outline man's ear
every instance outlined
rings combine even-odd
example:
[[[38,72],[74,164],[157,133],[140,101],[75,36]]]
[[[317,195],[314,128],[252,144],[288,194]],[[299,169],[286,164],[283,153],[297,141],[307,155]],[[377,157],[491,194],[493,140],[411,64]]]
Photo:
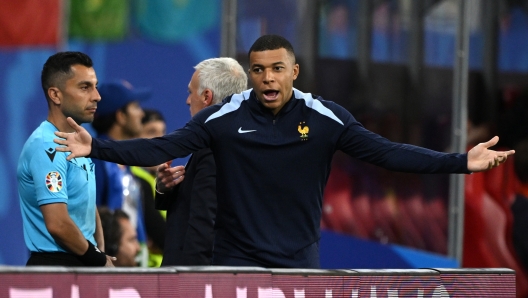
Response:
[[[299,74],[299,64],[294,64],[293,69],[293,80],[296,80]]]
[[[61,104],[62,95],[60,89],[56,87],[49,87],[47,91],[48,92],[48,96],[54,104],[59,105]]]
[[[212,90],[206,88],[203,92],[204,98],[204,106],[206,107],[212,105],[213,101],[213,94]]]
[[[115,118],[116,118],[115,122],[120,125],[124,126],[127,120],[126,117],[126,113],[125,113],[120,109],[115,112]]]

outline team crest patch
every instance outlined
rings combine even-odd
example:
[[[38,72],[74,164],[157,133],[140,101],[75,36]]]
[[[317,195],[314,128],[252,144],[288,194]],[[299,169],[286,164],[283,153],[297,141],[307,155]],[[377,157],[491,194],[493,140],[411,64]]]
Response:
[[[46,176],[45,182],[48,189],[52,192],[57,192],[61,191],[63,185],[62,184],[62,179],[61,175],[57,172],[49,172]]]
[[[300,122],[298,126],[298,132],[300,133],[300,137],[302,141],[304,141],[308,140],[309,127],[304,123],[306,122]]]

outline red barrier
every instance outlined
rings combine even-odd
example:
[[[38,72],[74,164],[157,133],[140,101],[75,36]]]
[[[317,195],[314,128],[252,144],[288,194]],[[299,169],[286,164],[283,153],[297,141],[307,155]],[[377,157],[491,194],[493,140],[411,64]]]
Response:
[[[348,297],[391,298],[401,297],[426,298],[435,297],[515,297],[515,271],[508,269],[423,269],[401,270],[322,270],[276,269],[233,267],[178,267],[154,269],[118,268],[98,269],[51,267],[0,267],[0,297],[20,298],[85,297],[109,297],[113,298],[130,297],[199,297],[210,298],[217,297],[241,298],[256,297],[261,298]]]

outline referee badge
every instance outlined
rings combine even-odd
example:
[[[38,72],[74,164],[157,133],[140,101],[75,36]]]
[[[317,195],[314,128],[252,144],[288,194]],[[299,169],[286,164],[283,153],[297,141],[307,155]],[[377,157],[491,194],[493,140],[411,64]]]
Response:
[[[59,192],[62,188],[62,179],[61,175],[57,172],[49,172],[46,176],[45,182],[48,189],[52,192]]]

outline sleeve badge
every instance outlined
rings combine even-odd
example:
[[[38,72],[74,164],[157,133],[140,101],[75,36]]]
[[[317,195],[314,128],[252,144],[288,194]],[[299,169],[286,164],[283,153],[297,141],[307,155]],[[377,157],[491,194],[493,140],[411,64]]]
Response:
[[[57,192],[61,191],[63,185],[62,183],[62,179],[61,175],[57,172],[49,172],[46,176],[45,182],[47,187],[49,191],[53,192]]]

